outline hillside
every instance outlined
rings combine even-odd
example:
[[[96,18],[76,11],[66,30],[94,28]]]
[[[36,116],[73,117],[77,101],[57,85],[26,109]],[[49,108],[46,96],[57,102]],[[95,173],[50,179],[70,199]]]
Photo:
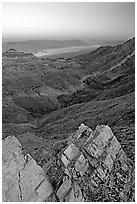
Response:
[[[72,57],[59,58],[37,57],[31,53],[27,53],[12,48],[2,54],[2,85],[3,90],[2,95],[3,103],[2,107],[3,111],[3,139],[12,138],[11,136],[15,136],[22,145],[22,150],[30,154],[37,164],[41,166],[48,175],[54,191],[58,194],[56,190],[64,183],[61,179],[62,165],[60,169],[57,155],[61,155],[63,150],[68,148],[68,144],[70,144],[70,138],[73,138],[75,132],[82,122],[93,130],[99,125],[108,125],[112,130],[119,145],[120,145],[128,159],[127,160],[132,170],[134,169],[135,157],[135,37],[122,44],[115,46],[102,46],[91,52]],[[123,194],[116,194],[120,191],[115,184],[115,197],[104,193],[101,198],[95,191],[91,197],[91,189],[85,190],[86,198],[90,201],[111,201],[130,200],[130,194],[134,194],[131,189],[123,198]],[[123,171],[114,165],[113,173]],[[106,152],[104,148],[101,158],[105,158]],[[83,136],[80,144],[85,144]],[[84,184],[89,186],[87,179]],[[108,190],[105,183],[105,188],[105,192]],[[95,130],[95,135],[99,132]],[[113,192],[113,188],[108,191]],[[82,182],[82,188],[83,190],[83,180]],[[92,174],[89,171],[89,176]]]
[[[135,60],[134,47],[134,39],[132,39],[123,44],[114,47],[108,46],[101,47],[90,53],[70,58],[51,59],[46,57],[38,58],[31,54],[28,54],[11,49],[3,54],[3,101],[11,100],[20,107],[25,109],[33,115],[42,115],[50,112],[56,109],[61,108],[75,104],[85,102],[92,100],[105,100],[121,96],[134,91],[134,72],[135,67],[134,64]]]
[[[134,96],[135,86],[135,37],[122,44],[115,46],[102,46],[94,51],[74,57],[53,59],[45,57],[38,58],[30,53],[19,52],[14,49],[9,50],[2,55],[3,59],[3,107],[3,139],[9,135],[15,135],[30,153],[33,157],[37,157],[37,153],[42,147],[47,148],[54,154],[62,149],[66,144],[67,136],[78,128],[79,124],[84,123],[94,128],[99,124],[108,124],[112,129],[127,155],[134,161],[134,136],[135,100]]]

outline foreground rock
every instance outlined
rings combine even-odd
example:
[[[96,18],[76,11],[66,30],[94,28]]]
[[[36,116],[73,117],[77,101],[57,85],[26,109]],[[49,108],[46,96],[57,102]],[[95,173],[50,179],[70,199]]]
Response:
[[[134,194],[134,168],[130,159],[127,158],[118,141],[108,126],[101,125],[96,127],[95,132],[88,127],[82,124],[76,132],[75,134],[71,135],[68,144],[57,156],[52,158],[40,167],[36,163],[28,153],[24,157],[20,144],[15,137],[9,137],[3,140],[3,201],[45,201],[76,202],[107,202],[105,201],[114,202],[131,202],[135,201]]]
[[[121,148],[121,146],[109,127],[103,125],[99,126],[93,131],[89,128],[83,124],[82,124],[79,129],[70,139],[68,146],[59,153],[58,158],[58,163],[60,163],[60,168],[59,166],[57,171],[62,172],[62,176],[57,183],[56,188],[56,193],[60,201],[71,202],[71,201],[76,202],[88,201],[92,202],[101,201],[99,202],[112,201],[121,201],[125,202],[130,201],[134,201],[134,170],[131,164],[131,160],[127,158],[124,152]],[[52,167],[50,166],[49,170],[51,171]],[[55,184],[55,177],[53,180]]]
[[[21,201],[26,202],[24,201],[31,202],[45,201],[47,200],[49,196],[51,196],[53,192],[52,187],[45,173],[41,168],[41,167],[36,164],[35,160],[28,154],[24,155],[20,144],[17,139],[13,136],[9,136],[3,140],[3,146],[2,165],[3,169],[2,170],[3,186],[2,191],[3,189],[3,202],[7,201],[8,202],[17,202]]]

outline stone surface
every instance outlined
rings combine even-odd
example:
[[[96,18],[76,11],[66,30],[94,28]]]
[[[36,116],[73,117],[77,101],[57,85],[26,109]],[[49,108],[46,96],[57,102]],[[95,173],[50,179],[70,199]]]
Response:
[[[66,176],[65,178],[64,176],[63,183],[59,189],[57,193],[57,195],[60,201],[63,202],[66,195],[70,189],[72,184],[70,178]]]
[[[29,154],[25,155],[23,155],[21,146],[17,139],[13,136],[9,136],[3,140],[2,149],[3,149],[2,154],[3,152],[2,157],[3,160],[2,165],[3,169],[2,174],[3,182],[2,186],[3,196],[2,200],[5,202],[5,201],[9,202],[30,201],[43,201],[48,198],[53,191],[50,183],[45,173],[41,167],[37,165],[35,161]]]
[[[8,137],[3,140],[3,201],[15,201],[43,202],[41,201],[50,202],[100,202],[135,202],[135,176],[134,167],[130,159],[127,157],[122,149],[120,144],[117,139],[108,126],[102,125],[96,127],[95,132],[83,124],[82,124],[76,133],[70,136],[70,139],[67,146],[55,157],[51,158],[42,168],[36,164],[36,163],[29,154],[25,155],[22,152],[21,145],[15,137]],[[47,155],[47,151],[45,155]]]
[[[84,200],[80,187],[75,183],[69,193],[65,198],[65,201],[68,202],[84,202]]]
[[[133,168],[130,164],[130,160],[126,156],[124,152],[121,148],[121,146],[109,127],[104,125],[97,126],[94,132],[89,128],[83,124],[79,128],[70,140],[71,141],[62,153],[61,152],[62,157],[59,156],[59,160],[61,157],[65,168],[64,172],[67,173],[68,177],[67,190],[65,190],[64,181],[57,192],[60,201],[73,202],[82,202],[89,201],[93,202],[98,201],[129,201],[134,200],[134,192],[130,196],[128,191],[132,191],[134,181],[133,180]],[[80,150],[81,154],[78,154]],[[63,156],[66,155],[66,157]]]
[[[79,149],[72,143],[70,146],[69,144],[69,146],[64,152],[65,155],[70,161],[76,158],[80,153]]]

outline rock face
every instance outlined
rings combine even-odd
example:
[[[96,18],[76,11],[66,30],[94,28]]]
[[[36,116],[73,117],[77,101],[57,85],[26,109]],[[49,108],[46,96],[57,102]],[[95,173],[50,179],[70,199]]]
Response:
[[[59,161],[63,164],[60,166],[64,166],[64,171],[61,182],[61,186],[57,186],[56,193],[60,201],[69,202],[78,202],[89,201],[94,202],[98,201],[102,202],[109,201],[134,201],[134,174],[132,165],[129,163],[131,162],[126,156],[124,152],[121,148],[121,146],[109,127],[103,125],[99,126],[93,131],[89,128],[83,124],[82,124],[79,129],[70,139],[69,145],[58,154]]]
[[[134,195],[134,168],[130,159],[127,158],[118,141],[108,126],[101,125],[96,127],[95,132],[88,127],[82,124],[76,132],[75,134],[71,135],[68,144],[55,158],[51,158],[42,168],[37,165],[30,155],[23,156],[20,144],[15,137],[9,137],[3,140],[3,201],[49,201],[72,202],[103,202],[107,201],[111,202],[116,201],[126,202],[128,201],[132,202],[135,200]]]
[[[3,140],[3,144],[2,167],[3,186],[2,190],[3,190],[2,198],[3,202],[7,201],[8,202],[21,202],[19,201],[26,202],[30,202],[47,201],[45,200],[53,194],[53,192],[52,187],[45,173],[41,167],[36,164],[35,160],[28,154],[24,155],[23,152],[22,148],[20,144],[17,139],[13,136],[9,136]]]

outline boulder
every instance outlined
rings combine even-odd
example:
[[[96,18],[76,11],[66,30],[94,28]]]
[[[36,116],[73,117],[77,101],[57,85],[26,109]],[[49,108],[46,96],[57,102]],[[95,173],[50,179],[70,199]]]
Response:
[[[51,184],[48,179],[44,171],[41,167],[37,165],[34,159],[28,154],[25,155],[23,154],[21,145],[17,139],[13,136],[9,136],[3,140],[2,147],[2,179],[3,183],[2,184],[2,198],[3,202],[31,202],[46,201],[53,192],[53,190]]]

